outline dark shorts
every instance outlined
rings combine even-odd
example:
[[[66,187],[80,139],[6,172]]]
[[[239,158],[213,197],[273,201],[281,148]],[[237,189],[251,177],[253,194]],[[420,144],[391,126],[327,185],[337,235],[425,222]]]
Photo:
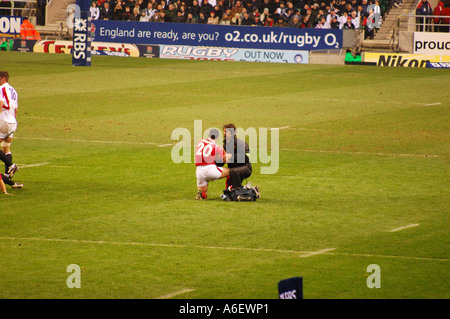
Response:
[[[242,182],[246,179],[250,177],[252,173],[252,166],[249,162],[249,164],[245,164],[244,166],[234,167],[230,169],[229,178],[228,180],[227,178],[227,186],[230,185],[234,188],[242,187]]]

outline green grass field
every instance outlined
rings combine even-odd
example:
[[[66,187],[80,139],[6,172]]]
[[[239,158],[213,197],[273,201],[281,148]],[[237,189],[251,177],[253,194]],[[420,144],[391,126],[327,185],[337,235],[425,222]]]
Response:
[[[72,67],[70,55],[0,52],[0,69],[10,71],[10,82],[19,92],[19,126],[12,145],[14,160],[21,168],[14,179],[25,184],[23,190],[9,190],[14,196],[0,196],[0,298],[83,298],[278,299],[277,282],[286,278],[303,276],[305,299],[449,298],[449,242],[450,74],[448,70],[385,68],[361,66],[306,65],[100,57],[93,56],[92,67]],[[171,158],[171,133],[176,128],[188,128],[193,135],[194,120],[202,120],[204,130],[231,122],[242,128],[281,128],[279,168],[277,174],[263,175],[259,170],[268,164],[254,162],[254,172],[249,181],[261,188],[262,198],[254,203],[223,202],[219,197],[224,187],[224,180],[210,184],[210,200],[199,202],[194,200],[196,189],[194,164],[174,164]],[[66,271],[71,263],[81,266],[81,288],[68,289],[66,282],[71,273]],[[367,266],[379,264],[381,288],[367,288]]]

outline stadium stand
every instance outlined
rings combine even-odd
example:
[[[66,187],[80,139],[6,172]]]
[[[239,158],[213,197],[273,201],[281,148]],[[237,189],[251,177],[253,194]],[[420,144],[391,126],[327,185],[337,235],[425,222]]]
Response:
[[[194,5],[195,0],[173,0],[169,1],[161,0],[93,0],[101,10],[107,1],[113,13],[112,17],[116,20],[131,20],[130,15],[123,15],[127,6],[131,11],[139,7],[140,21],[145,22],[154,21],[148,14],[147,6],[149,2],[153,3],[151,16],[157,11],[166,13],[164,22],[189,23],[207,23],[209,12],[214,11],[221,21],[222,17],[226,12],[232,24],[240,24],[244,14],[240,9],[240,18],[236,16],[234,6],[241,1],[243,10],[248,12],[252,21],[256,19],[263,22],[258,24],[262,26],[277,26],[277,23],[265,23],[264,19],[268,18],[272,21],[285,20],[283,25],[290,26],[294,25],[290,21],[297,17],[300,22],[304,16],[309,16],[309,27],[336,27],[329,18],[330,11],[335,10],[337,14],[339,28],[343,28],[345,22],[353,10],[359,18],[357,29],[362,29],[366,33],[362,46],[363,50],[380,49],[388,49],[393,47],[393,43],[399,32],[405,30],[411,31],[409,25],[411,20],[406,16],[415,14],[415,9],[421,0],[379,0],[380,12],[382,19],[380,28],[375,29],[372,35],[365,26],[367,22],[367,6],[374,4],[376,0],[244,0],[209,0],[209,8],[201,8],[204,0],[198,2],[197,10]],[[71,13],[70,5],[76,4],[76,0],[36,0],[47,2],[45,10],[45,22],[43,26],[37,23],[36,28],[41,35],[43,39],[70,39],[72,31],[66,23]],[[203,22],[198,19],[198,12],[202,12],[207,15]],[[433,10],[437,5],[439,0],[429,0]],[[17,0],[16,6],[33,0]],[[320,23],[321,11],[322,11],[327,23]],[[444,6],[450,7],[450,0],[444,0]],[[169,5],[175,8],[175,14],[169,9]],[[300,23],[294,26],[300,28],[306,24]],[[178,15],[175,20],[170,17]],[[361,12],[359,6],[363,7]]]

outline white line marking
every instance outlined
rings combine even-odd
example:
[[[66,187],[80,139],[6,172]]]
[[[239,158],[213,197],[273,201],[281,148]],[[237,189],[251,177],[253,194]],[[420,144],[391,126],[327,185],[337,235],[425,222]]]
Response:
[[[361,152],[341,151],[325,150],[303,149],[288,149],[284,148],[286,149],[280,149],[282,152],[283,150],[290,151],[311,152],[312,153],[327,153],[344,154],[365,155],[389,156],[402,157],[408,157],[429,158],[445,158],[445,156],[436,155],[432,154],[407,154],[383,153]]]
[[[411,224],[409,225],[408,225],[397,228],[391,230],[388,232],[395,232],[399,231],[413,227],[416,227],[420,225],[418,224]]]
[[[155,299],[169,299],[179,295],[191,292],[195,290],[196,289],[184,289],[173,293],[161,296]]]
[[[334,248],[313,252],[309,251],[286,250],[272,249],[256,248],[234,247],[207,246],[195,245],[171,244],[152,243],[134,242],[124,242],[106,241],[84,240],[69,239],[47,238],[30,238],[8,237],[0,237],[0,240],[21,240],[36,241],[59,242],[77,243],[96,244],[125,245],[144,246],[166,247],[177,248],[188,248],[201,249],[224,250],[249,251],[264,252],[286,253],[297,254],[307,257],[319,254],[325,251],[334,250]]]
[[[69,119],[62,118],[46,117],[31,116],[27,116],[21,115],[20,118],[27,119],[36,119],[53,120],[67,120]]]
[[[360,257],[381,258],[403,259],[417,260],[436,261],[442,261],[446,262],[450,261],[450,259],[443,258],[423,257],[410,256],[392,255],[385,255],[367,254],[363,254],[343,253],[337,253],[329,252],[331,253],[326,253],[324,254],[333,255],[340,255],[345,256]]]
[[[115,144],[122,144],[125,142],[121,141],[113,141],[97,140],[93,140],[71,139],[67,139],[45,138],[41,138],[19,137],[15,137],[15,139],[39,140],[48,141],[62,141],[73,142],[90,143],[94,143]],[[173,145],[174,144],[151,143],[153,142],[134,142],[128,141],[124,144],[141,145],[152,145],[160,147],[165,147]]]
[[[269,249],[248,248],[228,247],[198,246],[194,245],[193,246],[178,244],[166,244],[150,243],[128,242],[116,242],[100,241],[86,240],[64,239],[36,238],[31,238],[9,237],[5,236],[0,238],[0,240],[22,240],[37,241],[60,242],[76,243],[97,244],[124,245],[147,246],[179,248],[209,249],[239,250],[244,251],[274,252],[283,253],[291,253],[304,255],[302,257],[307,257],[320,254],[329,255],[336,255],[360,257],[373,257],[382,258],[405,259],[417,260],[440,261],[448,262],[450,259],[443,258],[421,257],[411,256],[389,255],[363,254],[333,252],[334,248],[323,249],[315,252],[307,251],[281,250]]]
[[[284,129],[288,129],[291,127],[287,126],[282,126],[284,127],[275,128],[271,128],[271,130],[278,130],[276,129],[280,130]]]
[[[331,251],[335,250],[335,248],[326,248],[328,249],[323,249],[318,251],[312,252],[307,253],[300,256],[300,257],[305,258],[312,256],[323,254],[325,254]]]
[[[439,102],[437,103],[424,104],[426,105],[424,106],[431,106],[438,105],[442,104]]]
[[[51,164],[49,163],[38,163],[36,164],[15,164],[21,168],[37,167],[47,165]]]

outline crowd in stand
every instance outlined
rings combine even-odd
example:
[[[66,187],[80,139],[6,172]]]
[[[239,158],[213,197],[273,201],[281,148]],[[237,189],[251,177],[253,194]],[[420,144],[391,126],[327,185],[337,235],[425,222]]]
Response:
[[[365,29],[367,37],[373,37],[374,31],[380,27],[385,16],[393,6],[398,7],[402,6],[403,0],[91,0],[91,15],[93,20],[118,20],[148,22],[165,22],[229,25],[287,27],[302,28],[349,29]],[[426,0],[421,0],[420,8],[428,8],[429,4]],[[422,10],[420,14],[433,14],[435,10],[427,11]]]
[[[366,27],[368,20],[375,21],[375,14],[382,18],[393,3],[393,0],[93,0],[91,6],[91,16],[93,20],[117,20],[151,22],[168,22],[231,25],[308,28],[353,29],[358,29]]]

